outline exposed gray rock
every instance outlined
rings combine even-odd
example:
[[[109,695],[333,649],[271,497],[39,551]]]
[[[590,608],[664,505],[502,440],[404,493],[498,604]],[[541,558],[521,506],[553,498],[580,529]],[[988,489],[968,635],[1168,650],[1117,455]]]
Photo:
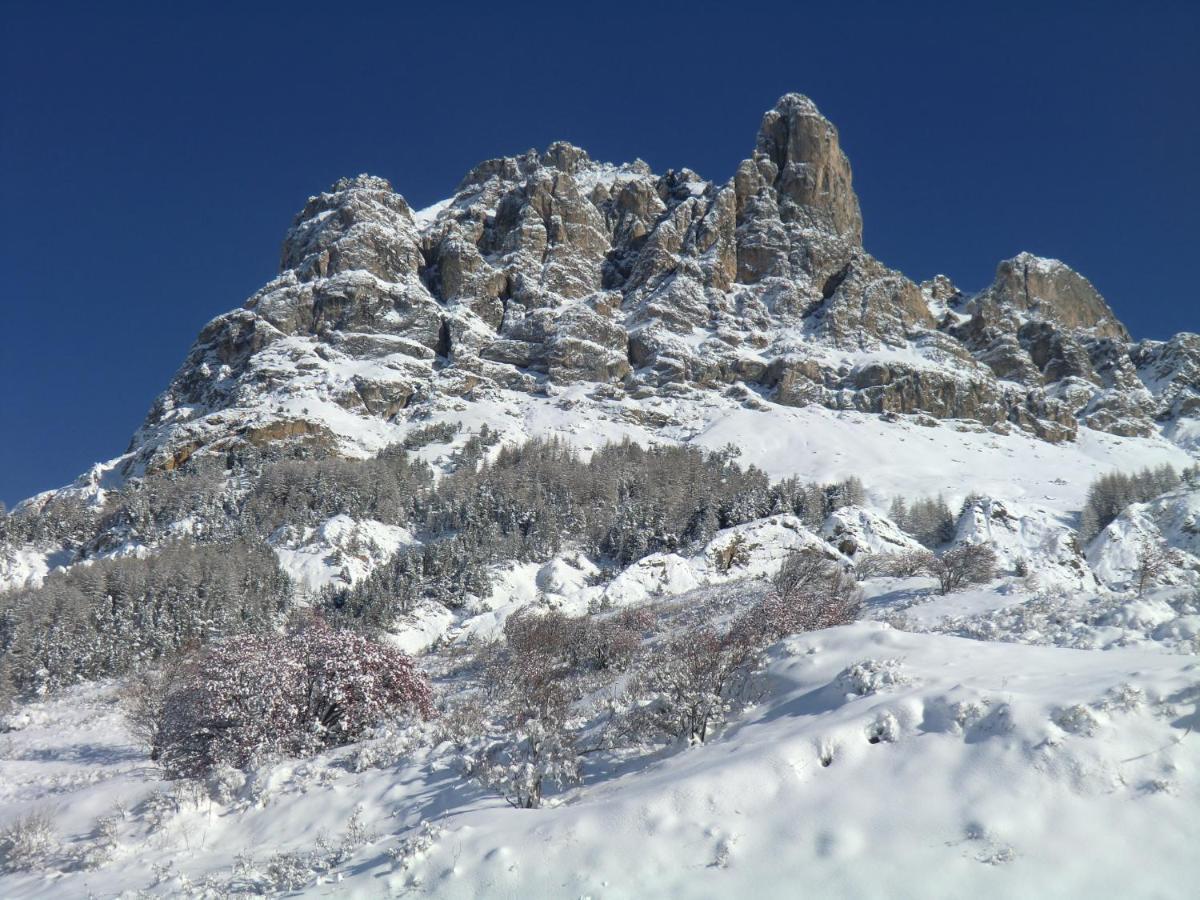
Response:
[[[918,285],[863,250],[861,212],[837,131],[807,98],[788,93],[764,116],[751,154],[723,186],[682,168],[657,176],[643,163],[604,165],[568,143],[482,163],[468,173],[449,202],[416,214],[385,180],[368,176],[345,179],[307,202],[284,238],[280,274],[237,310],[211,322],[133,440],[135,466],[178,465],[196,450],[275,440],[339,444],[325,405],[370,421],[401,419],[437,397],[471,398],[499,388],[541,394],[573,382],[597,383],[602,391],[638,398],[715,391],[761,406],[762,401],[933,419],[954,419],[997,430],[1018,427],[1051,441],[1071,440],[1079,425],[1125,435],[1145,435],[1200,413],[1200,337],[1130,345],[1127,332],[1091,283],[1062,263],[1023,254],[999,264],[993,284],[973,297],[941,275]]]

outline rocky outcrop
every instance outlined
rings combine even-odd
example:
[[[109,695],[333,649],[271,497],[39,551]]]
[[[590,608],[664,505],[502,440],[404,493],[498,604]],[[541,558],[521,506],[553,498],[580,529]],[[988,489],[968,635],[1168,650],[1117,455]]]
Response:
[[[861,506],[845,506],[833,512],[823,524],[820,535],[841,554],[857,563],[869,556],[877,554],[889,554],[894,555],[923,552],[925,548],[889,519]]]
[[[852,188],[850,164],[840,147],[836,128],[822,116],[813,102],[803,95],[792,93],[781,98],[772,110],[764,115],[757,137],[754,160],[764,175],[770,174],[772,185],[779,199],[780,219],[831,233],[854,244],[862,243],[862,222],[858,200]]]
[[[732,391],[748,403],[819,404],[833,409],[972,421],[997,430],[1019,428],[1052,441],[1070,440],[1080,426],[1134,436],[1195,416],[1200,405],[1200,347],[1195,336],[1131,345],[1126,331],[1091,283],[1063,263],[1022,254],[999,265],[992,285],[968,297],[942,275],[919,286],[863,250],[861,211],[837,131],[808,98],[789,93],[764,115],[750,155],[723,186],[683,168],[656,175],[642,162],[611,166],[566,143],[482,163],[468,173],[449,200],[418,213],[381,177],[346,178],[307,202],[285,235],[280,274],[236,310],[206,325],[180,370],[133,439],[131,467],[181,464],[201,449],[314,439],[335,451],[345,443],[387,441],[386,424],[405,420],[439,397],[474,399],[488,392],[551,393],[556,385],[595,382],[613,395],[639,399],[684,391]]]
[[[1040,319],[1055,322],[1068,329],[1085,332],[1098,337],[1128,341],[1129,334],[1090,282],[1058,260],[1039,258],[1027,252],[999,264],[993,284],[977,301],[978,305],[997,304],[1027,313]]]

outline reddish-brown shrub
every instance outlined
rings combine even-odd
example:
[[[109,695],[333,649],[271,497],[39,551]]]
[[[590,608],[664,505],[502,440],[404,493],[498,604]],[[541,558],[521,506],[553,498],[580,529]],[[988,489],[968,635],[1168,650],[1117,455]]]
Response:
[[[153,754],[170,776],[200,776],[219,764],[242,767],[262,757],[274,755],[301,756],[356,740],[369,726],[391,713],[410,712],[426,717],[433,715],[432,690],[406,654],[354,632],[332,630],[320,620],[292,635],[262,634],[239,636],[208,648],[175,673],[162,701]]]

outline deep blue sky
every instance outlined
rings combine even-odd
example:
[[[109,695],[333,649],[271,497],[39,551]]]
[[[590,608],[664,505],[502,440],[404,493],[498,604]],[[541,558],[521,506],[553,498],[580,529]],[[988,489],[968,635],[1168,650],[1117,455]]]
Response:
[[[1093,280],[1137,336],[1164,337],[1178,330],[1200,330],[1200,296],[1195,283],[1200,223],[1200,11],[1198,3],[804,3],[571,4],[240,3],[24,3],[0,1],[0,255],[3,313],[0,335],[0,499],[9,502],[70,480],[94,461],[117,455],[207,319],[237,305],[275,272],[281,237],[304,200],[342,175],[365,171],[387,176],[416,208],[448,195],[471,164],[566,138],[609,160],[646,159],[656,170],[684,166],[723,182],[752,148],[760,114],[787,90],[807,92],[839,127],[863,207],[867,249],[918,280],[945,271],[966,289],[986,285],[997,261],[1024,249],[1062,258]]]

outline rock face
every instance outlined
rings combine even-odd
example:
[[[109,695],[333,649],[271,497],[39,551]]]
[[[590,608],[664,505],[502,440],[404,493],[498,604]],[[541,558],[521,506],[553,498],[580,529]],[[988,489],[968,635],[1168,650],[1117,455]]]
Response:
[[[858,200],[852,189],[850,163],[839,146],[837,130],[821,114],[811,100],[799,94],[787,94],[764,115],[756,144],[754,162],[760,165],[765,159],[774,167],[775,176],[773,182],[784,221],[796,220],[837,235],[855,244],[862,243],[862,222]]]
[[[1050,441],[1070,440],[1080,427],[1138,436],[1161,428],[1188,437],[1200,403],[1200,338],[1184,334],[1167,343],[1134,343],[1092,284],[1060,262],[1023,254],[999,264],[994,282],[978,295],[966,296],[942,275],[919,286],[863,250],[860,208],[836,130],[810,99],[789,93],[764,115],[751,155],[723,185],[684,169],[656,175],[643,163],[608,165],[567,143],[481,163],[465,176],[452,198],[415,213],[386,180],[365,175],[342,180],[305,204],[283,240],[280,275],[234,311],[211,321],[132,441],[130,471],[176,467],[198,451],[237,452],[240,447],[302,442],[332,452],[386,442],[389,424],[417,414],[431,399],[515,391],[538,395],[578,382],[637,399],[688,391],[733,392],[748,403],[811,404],[870,413],[967,420],[995,430],[1022,429]]]

